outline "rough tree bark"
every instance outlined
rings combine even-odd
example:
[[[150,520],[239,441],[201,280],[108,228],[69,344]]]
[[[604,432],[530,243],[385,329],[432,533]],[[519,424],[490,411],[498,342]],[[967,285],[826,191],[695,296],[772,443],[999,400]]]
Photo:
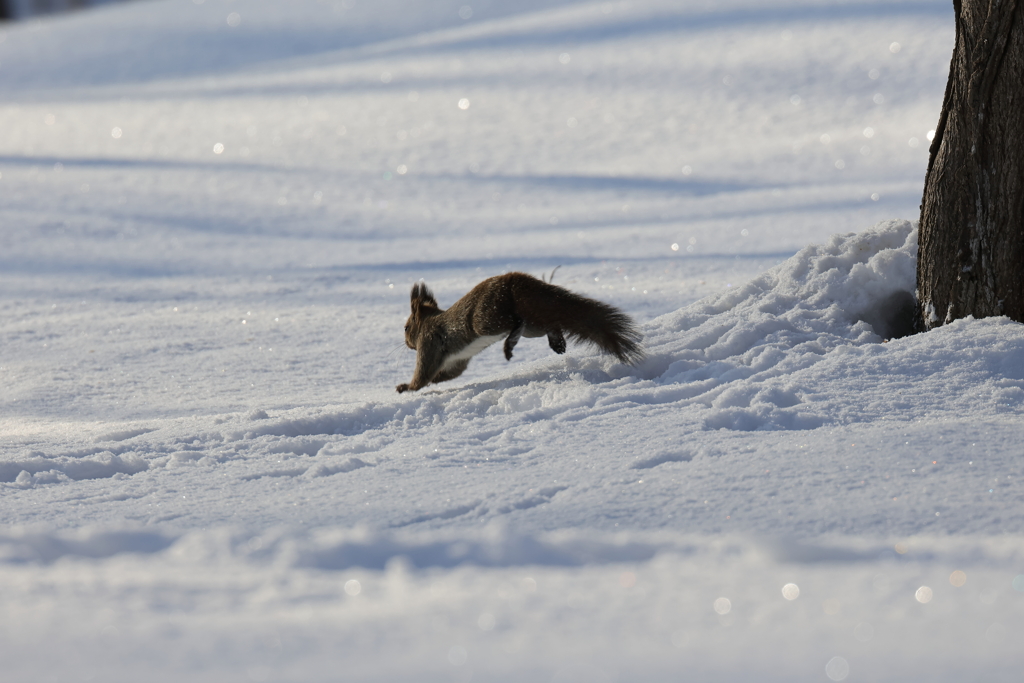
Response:
[[[956,40],[942,110],[931,146],[921,210],[917,279],[920,329],[926,330],[969,315],[980,317],[1003,315],[1024,323],[1024,0],[953,0],[956,17]]]

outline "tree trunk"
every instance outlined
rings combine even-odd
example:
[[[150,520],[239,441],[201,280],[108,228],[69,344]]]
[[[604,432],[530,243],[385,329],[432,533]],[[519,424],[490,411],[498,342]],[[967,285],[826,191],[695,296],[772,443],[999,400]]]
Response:
[[[942,109],[931,147],[921,211],[917,276],[920,326],[923,331],[969,315],[980,317],[1003,315],[1024,323],[1024,0],[954,0],[956,19],[956,40]]]

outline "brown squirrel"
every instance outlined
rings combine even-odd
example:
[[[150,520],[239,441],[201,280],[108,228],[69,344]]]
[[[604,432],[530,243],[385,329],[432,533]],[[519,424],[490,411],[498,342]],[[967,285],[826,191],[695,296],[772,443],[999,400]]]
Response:
[[[504,337],[504,355],[510,361],[513,349],[521,337],[547,336],[550,348],[560,355],[566,351],[566,338],[591,343],[627,364],[637,365],[645,355],[639,343],[642,336],[631,319],[613,306],[588,298],[521,272],[512,272],[484,280],[447,310],[441,310],[431,291],[424,284],[415,284],[411,291],[411,313],[405,325],[405,344],[418,353],[412,382],[397,385],[397,391],[418,390],[429,384],[450,380],[462,374],[472,357]]]

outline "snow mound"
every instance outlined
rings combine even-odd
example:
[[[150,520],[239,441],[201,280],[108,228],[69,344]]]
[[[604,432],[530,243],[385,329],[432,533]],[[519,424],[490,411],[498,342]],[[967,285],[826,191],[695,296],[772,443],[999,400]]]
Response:
[[[685,345],[681,350],[699,351],[701,359],[711,362],[744,356],[750,362],[769,349],[793,350],[813,340],[826,349],[842,344],[876,343],[893,336],[892,331],[902,327],[887,305],[914,291],[917,248],[916,225],[904,220],[890,220],[860,234],[835,235],[824,245],[809,245],[786,262],[743,285],[657,319],[650,346],[669,343],[660,335],[684,335]]]
[[[993,416],[1018,409],[1024,400],[1024,388],[1016,371],[1024,357],[1024,328],[1005,318],[965,319],[926,335],[910,336],[917,249],[917,228],[908,221],[884,221],[864,233],[833,236],[826,245],[807,247],[786,262],[744,285],[655,320],[648,334],[651,362],[643,369],[660,387],[649,395],[706,408],[702,420],[705,429],[811,429],[824,425],[871,421],[899,416],[920,419],[952,410],[980,411]],[[967,382],[982,389],[976,394],[959,390]],[[980,394],[991,400],[978,402]]]
[[[918,233],[911,221],[890,220],[860,234],[834,235],[827,244],[808,246],[786,262],[739,287],[711,297],[654,321],[646,342],[653,358],[645,369],[660,385],[672,387],[675,400],[687,399],[715,410],[704,419],[708,428],[756,429],[761,428],[813,428],[823,425],[826,417],[802,409],[812,391],[793,381],[794,374],[812,367],[842,349],[882,342],[884,338],[907,335],[913,308]]]

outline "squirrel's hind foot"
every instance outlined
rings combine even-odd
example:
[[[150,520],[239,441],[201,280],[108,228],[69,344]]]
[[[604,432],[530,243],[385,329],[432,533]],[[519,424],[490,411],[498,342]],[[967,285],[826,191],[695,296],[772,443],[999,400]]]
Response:
[[[563,334],[560,330],[547,333],[550,348],[557,354],[564,354],[566,351],[566,341]]]

